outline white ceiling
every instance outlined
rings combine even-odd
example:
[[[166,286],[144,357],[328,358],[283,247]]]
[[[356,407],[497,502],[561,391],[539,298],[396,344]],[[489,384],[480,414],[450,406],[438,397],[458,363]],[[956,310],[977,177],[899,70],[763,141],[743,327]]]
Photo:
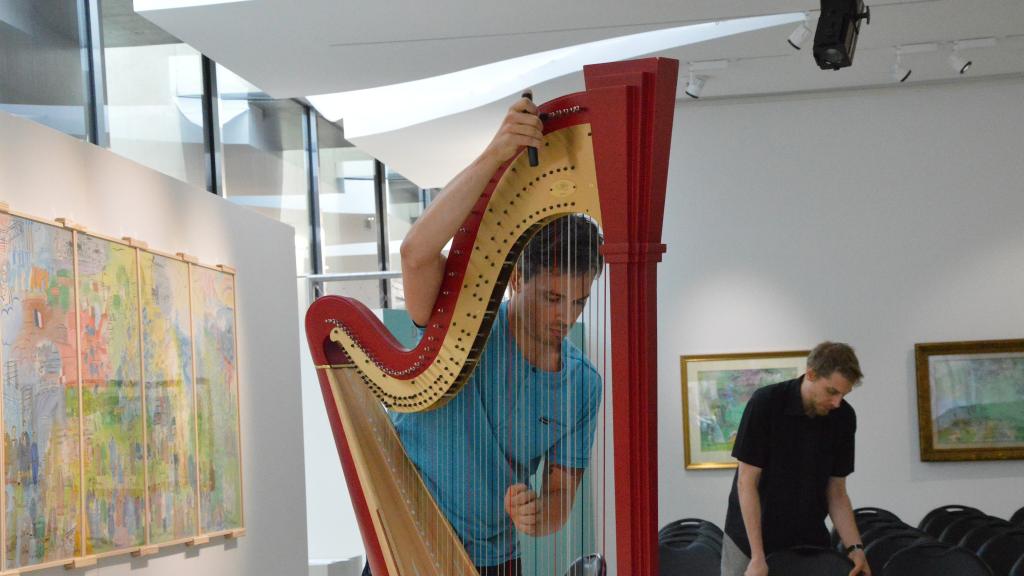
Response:
[[[145,9],[159,0],[133,0],[142,15],[272,95],[283,98],[371,88],[430,77],[519,56],[612,37],[694,23],[787,12],[810,11],[814,27],[819,3],[815,0],[632,0],[579,0],[561,3],[537,0],[485,4],[466,0],[248,0],[179,8]],[[853,67],[837,71],[822,71],[813,63],[809,40],[801,51],[792,50],[785,42],[793,26],[778,27],[656,53],[681,60],[680,95],[689,61],[729,60],[726,69],[711,71],[701,99],[878,86],[892,82],[890,72],[897,45],[939,43],[937,51],[904,56],[903,64],[914,71],[907,83],[964,80],[988,76],[1024,75],[1024,0],[866,0],[872,11],[872,23],[862,27]],[[356,144],[421,186],[440,186],[486,142],[509,98],[487,106],[404,129],[357,139]],[[964,51],[974,64],[966,77],[959,77],[945,61],[953,41],[995,37],[995,46]],[[542,101],[582,86],[577,73],[535,87],[536,99]]]

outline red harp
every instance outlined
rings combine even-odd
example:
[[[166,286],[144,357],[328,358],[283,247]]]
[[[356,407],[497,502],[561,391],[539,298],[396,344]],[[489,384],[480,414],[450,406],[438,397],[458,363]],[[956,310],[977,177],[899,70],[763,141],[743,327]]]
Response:
[[[478,571],[401,446],[384,405],[393,412],[431,411],[453,400],[476,368],[513,267],[524,245],[542,225],[566,214],[584,214],[599,223],[605,240],[601,250],[606,264],[608,353],[611,370],[605,386],[605,403],[611,405],[614,514],[611,572],[623,576],[657,574],[657,464],[656,267],[666,247],[660,242],[678,66],[675,60],[654,58],[584,67],[586,89],[540,105],[545,137],[539,166],[530,167],[525,150],[497,171],[453,240],[438,297],[418,345],[409,349],[400,344],[369,309],[353,299],[330,295],[314,301],[306,316],[306,331],[336,443],[373,575],[394,576],[413,574],[472,575]]]

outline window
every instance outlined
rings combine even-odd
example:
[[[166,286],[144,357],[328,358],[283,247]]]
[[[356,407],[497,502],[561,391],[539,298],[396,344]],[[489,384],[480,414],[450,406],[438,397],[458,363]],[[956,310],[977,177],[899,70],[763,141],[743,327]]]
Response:
[[[35,121],[83,140],[87,137],[87,105],[82,57],[82,43],[79,32],[79,19],[76,3],[59,0],[6,0],[0,3],[0,110]]]
[[[106,89],[106,111],[110,150],[168,175],[202,188],[206,187],[206,168],[204,160],[203,80],[201,54],[133,12],[131,0],[101,0]]]
[[[313,273],[312,250],[312,229],[309,206],[309,180],[305,129],[306,111],[302,104],[289,100],[275,100],[219,64],[216,68],[219,97],[218,112],[223,150],[224,196],[233,202],[250,207],[265,215],[295,227],[297,274]]]
[[[341,128],[317,115],[317,126],[319,161],[319,203],[322,238],[321,252],[323,259],[323,272],[328,274],[375,271],[380,269],[379,242],[380,223],[376,213],[375,160],[345,140]]]

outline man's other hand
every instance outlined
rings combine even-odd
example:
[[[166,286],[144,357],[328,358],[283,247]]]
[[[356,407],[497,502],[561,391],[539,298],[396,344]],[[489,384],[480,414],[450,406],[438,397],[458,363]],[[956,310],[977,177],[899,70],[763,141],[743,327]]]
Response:
[[[857,549],[850,553],[848,557],[854,563],[854,567],[848,576],[856,576],[860,575],[865,576],[871,576],[871,572],[870,567],[867,561],[865,553],[863,549]]]
[[[743,576],[767,576],[769,572],[765,557],[761,557],[759,558],[752,558]]]
[[[539,507],[537,494],[522,483],[510,486],[506,492],[504,503],[505,510],[509,515],[518,530],[533,537],[537,534],[537,527]]]

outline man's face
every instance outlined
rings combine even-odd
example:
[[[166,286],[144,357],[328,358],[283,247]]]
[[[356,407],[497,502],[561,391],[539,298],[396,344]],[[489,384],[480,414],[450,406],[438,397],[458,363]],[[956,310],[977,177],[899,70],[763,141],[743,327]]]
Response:
[[[808,383],[807,392],[803,398],[805,412],[810,416],[823,416],[838,408],[844,397],[852,391],[854,385],[837,371],[826,377],[819,376],[813,369],[808,369],[805,378]]]
[[[518,321],[522,323],[516,327],[517,332],[523,332],[530,339],[541,344],[551,346],[560,346],[562,341],[568,334],[569,330],[581,314],[589,296],[594,274],[574,275],[564,273],[560,274],[542,270],[523,283],[517,271],[512,283],[514,298],[518,298],[521,306]]]

